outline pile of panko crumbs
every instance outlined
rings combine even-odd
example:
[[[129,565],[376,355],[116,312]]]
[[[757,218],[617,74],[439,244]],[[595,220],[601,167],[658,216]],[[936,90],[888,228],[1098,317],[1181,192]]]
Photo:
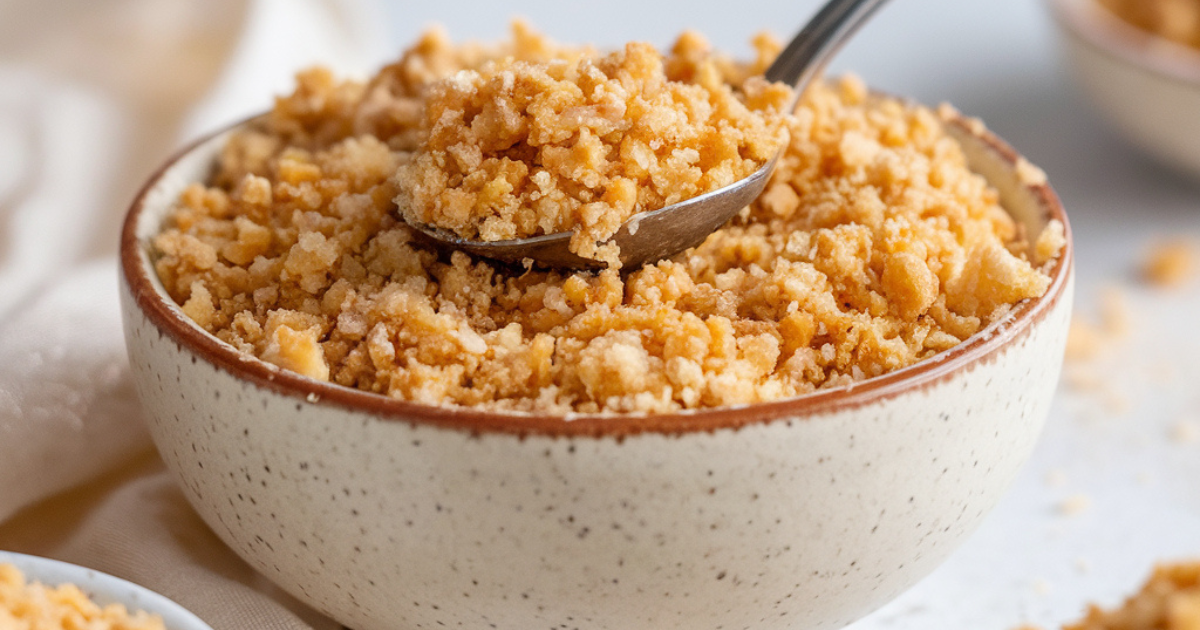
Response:
[[[619,267],[617,244],[607,242],[630,216],[686,200],[744,179],[769,161],[786,141],[782,111],[792,94],[791,88],[752,75],[735,91],[710,61],[706,44],[693,34],[680,39],[667,60],[646,43],[629,43],[623,50],[598,58],[586,56],[539,63],[506,58],[485,63],[479,70],[464,70],[430,85],[424,113],[427,138],[397,172],[398,207],[411,224],[433,226],[468,240],[497,241],[571,231],[570,251]]]
[[[420,403],[548,413],[661,412],[777,400],[881,375],[950,349],[1049,287],[1048,271],[1064,244],[1063,226],[1054,220],[1042,234],[1025,235],[999,204],[996,191],[968,169],[962,150],[932,110],[874,96],[854,77],[811,87],[786,123],[789,142],[765,194],[700,246],[640,269],[570,272],[506,266],[460,253],[444,254],[419,243],[396,207],[402,183],[429,132],[423,103],[436,82],[499,59],[544,63],[596,53],[558,46],[518,24],[511,42],[495,48],[453,45],[438,30],[430,33],[368,83],[340,82],[321,69],[301,73],[295,94],[280,98],[269,115],[234,135],[221,155],[212,181],[190,186],[155,244],[157,272],[172,296],[199,325],[244,352],[310,377]],[[660,62],[676,77],[717,77],[736,87],[764,69],[779,49],[772,39],[758,38],[756,61],[741,65],[713,52],[699,35],[685,33]],[[591,151],[586,133],[559,141],[572,150]]]

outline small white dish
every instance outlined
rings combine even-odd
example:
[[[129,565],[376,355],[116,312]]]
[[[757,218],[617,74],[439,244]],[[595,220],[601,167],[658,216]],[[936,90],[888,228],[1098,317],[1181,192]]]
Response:
[[[1145,32],[1123,21],[1093,0],[1049,0],[1050,6],[1061,31],[1065,55],[1077,82],[1103,116],[1133,144],[1172,168],[1200,177],[1200,51]]]
[[[75,584],[93,601],[102,606],[117,603],[123,604],[130,612],[140,610],[159,615],[168,630],[213,630],[210,626],[195,615],[166,597],[141,586],[101,572],[81,566],[41,557],[0,550],[0,564],[11,564],[18,568],[29,582],[39,582],[48,586],[56,586],[66,583]]]

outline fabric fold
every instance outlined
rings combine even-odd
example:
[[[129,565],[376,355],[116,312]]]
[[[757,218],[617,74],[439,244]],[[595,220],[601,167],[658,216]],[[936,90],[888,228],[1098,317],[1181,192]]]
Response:
[[[115,261],[108,259],[76,269],[0,325],[0,463],[0,522],[28,504],[75,486],[150,448],[150,442],[142,421],[141,410],[129,378],[128,361],[122,342]]]
[[[173,598],[220,630],[332,630],[341,627],[275,587],[227,548],[189,505],[153,450],[129,373],[119,308],[116,254],[120,220],[134,191],[175,146],[269,107],[273,95],[291,89],[294,72],[318,61],[346,74],[366,75],[388,50],[376,0],[111,0],[100,5],[88,0],[48,0],[36,3],[0,3],[0,549],[53,557],[119,575]]]

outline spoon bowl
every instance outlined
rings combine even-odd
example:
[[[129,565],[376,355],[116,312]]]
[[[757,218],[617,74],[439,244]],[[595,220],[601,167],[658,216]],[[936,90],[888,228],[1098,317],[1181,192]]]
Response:
[[[749,176],[719,189],[655,210],[635,214],[608,240],[618,246],[622,268],[634,268],[666,258],[699,244],[755,199],[764,189],[784,147],[775,156]],[[786,109],[792,109],[807,85],[822,71],[828,61],[853,34],[887,0],[830,0],[793,39],[766,71],[764,77],[773,82],[784,82],[794,86],[793,96]],[[568,249],[573,232],[568,231],[517,239],[482,241],[465,239],[434,226],[417,224],[412,226],[438,246],[510,263],[530,261],[544,267],[574,269],[604,268],[607,262],[581,257]]]
[[[636,214],[623,224],[611,240],[619,244],[621,268],[635,268],[664,258],[697,245],[755,199],[764,189],[778,160],[778,155],[748,177],[731,185],[657,210]],[[439,244],[472,254],[510,263],[521,263],[529,259],[542,266],[572,269],[600,269],[608,266],[605,262],[579,256],[568,248],[573,232],[561,232],[527,238],[495,241],[476,241],[462,238],[443,230],[428,226],[414,226],[418,231]]]

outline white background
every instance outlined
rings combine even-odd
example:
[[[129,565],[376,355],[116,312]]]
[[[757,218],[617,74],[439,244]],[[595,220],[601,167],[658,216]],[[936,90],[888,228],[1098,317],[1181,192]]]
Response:
[[[1047,172],[1069,211],[1076,237],[1079,287],[1075,309],[1084,317],[1097,317],[1100,289],[1116,285],[1128,301],[1132,331],[1091,363],[1071,368],[1095,376],[1095,388],[1062,386],[1040,447],[1011,492],[977,534],[940,569],[900,599],[853,626],[855,630],[894,628],[1000,630],[1030,622],[1052,627],[1079,618],[1087,601],[1114,604],[1138,587],[1155,561],[1200,557],[1200,443],[1173,434],[1181,424],[1200,423],[1200,337],[1200,279],[1174,291],[1146,287],[1137,281],[1137,267],[1151,243],[1171,234],[1200,239],[1200,184],[1172,173],[1131,150],[1093,112],[1073,86],[1059,54],[1056,28],[1045,5],[1037,0],[897,0],[883,9],[834,62],[832,72],[854,71],[875,88],[932,104],[947,101],[984,122]],[[814,1],[743,0],[739,2],[623,0],[587,3],[545,0],[517,2],[407,2],[388,5],[388,29],[397,49],[431,23],[444,24],[454,39],[501,39],[510,16],[521,15],[556,40],[612,47],[637,38],[665,47],[682,28],[698,28],[723,50],[745,55],[749,37],[763,28],[787,39],[819,5]],[[1079,495],[1090,505],[1079,514],[1066,514],[1062,504]]]

